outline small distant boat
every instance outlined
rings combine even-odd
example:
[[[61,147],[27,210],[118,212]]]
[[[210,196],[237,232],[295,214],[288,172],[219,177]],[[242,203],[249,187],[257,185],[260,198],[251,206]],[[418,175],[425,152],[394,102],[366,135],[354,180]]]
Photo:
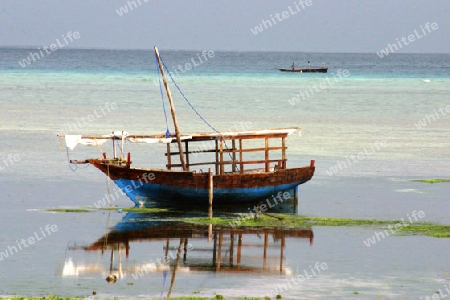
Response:
[[[322,63],[322,67],[316,68],[311,68],[310,61],[308,61],[308,68],[296,69],[295,68],[294,63],[292,64],[290,69],[279,69],[280,71],[285,72],[289,72],[308,73],[327,73],[328,67],[325,67],[324,63]]]

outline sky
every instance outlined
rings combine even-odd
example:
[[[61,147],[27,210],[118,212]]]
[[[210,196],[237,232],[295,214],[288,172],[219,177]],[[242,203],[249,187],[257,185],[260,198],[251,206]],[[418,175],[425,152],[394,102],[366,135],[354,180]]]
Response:
[[[162,1],[150,0],[0,0],[0,46],[22,46],[39,47],[48,46],[57,42],[67,47],[79,48],[128,49],[149,49],[156,45],[161,49],[200,50],[323,52],[336,53],[373,53],[385,48],[390,44],[397,44],[398,53],[450,53],[450,0],[275,0],[166,0]],[[78,32],[78,38],[73,38],[73,32]]]

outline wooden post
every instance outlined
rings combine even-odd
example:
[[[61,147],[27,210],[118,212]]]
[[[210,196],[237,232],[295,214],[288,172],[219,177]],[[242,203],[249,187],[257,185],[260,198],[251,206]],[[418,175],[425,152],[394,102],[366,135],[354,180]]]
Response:
[[[286,146],[285,137],[282,137],[282,169],[286,169],[287,165],[286,167]]]
[[[265,172],[269,172],[270,168],[269,159],[269,140],[266,136],[265,141]]]
[[[166,261],[168,257],[169,245],[169,238],[167,238],[166,243],[165,252],[164,257]]]
[[[240,167],[240,173],[243,174],[244,172],[243,156],[242,147],[243,146],[242,143],[242,138],[240,138],[239,141],[239,151],[240,149],[239,153]]]
[[[170,143],[167,143],[167,169],[170,170],[171,170],[171,154]]]
[[[116,148],[115,139],[114,132],[112,133],[113,137],[112,135],[113,150],[113,157],[115,160],[117,156],[116,153]]]
[[[175,108],[172,99],[170,90],[167,82],[162,64],[157,47],[155,45],[154,49],[157,57],[159,69],[160,69],[162,75],[163,81],[166,91],[167,96],[170,104],[171,112],[175,130],[179,151],[181,164],[183,169],[183,171],[187,171],[186,165],[185,163],[183,149],[178,125],[175,112]]]
[[[125,148],[124,141],[125,143],[124,131],[122,131],[121,140],[121,148],[120,159],[123,159],[124,153],[124,146]]]
[[[293,209],[296,215],[298,214],[298,186],[297,186],[293,188],[294,200],[293,198],[294,203],[293,206],[294,204],[294,209]]]
[[[212,168],[209,168],[209,186],[209,206],[212,207],[213,197],[213,177]]]
[[[121,259],[121,252],[120,245],[119,242],[117,246],[118,250],[117,248],[118,254],[118,278],[121,279],[122,270]]]
[[[236,158],[236,154],[235,149],[236,151],[235,143],[235,139],[232,139],[232,161],[233,159],[232,166],[232,171],[233,173],[236,172],[236,163],[235,165]]]
[[[126,167],[129,168],[130,168],[131,162],[131,155],[129,151],[127,154],[127,158]]]
[[[216,162],[215,166],[216,172],[216,174],[219,174],[219,151],[218,140],[216,137],[215,142],[215,146]]]
[[[185,143],[185,147],[186,159],[186,167],[189,172],[189,153],[188,142],[186,139]]]
[[[220,157],[220,175],[223,175],[224,173],[223,155],[223,140],[221,136],[220,141],[220,153],[219,151]]]

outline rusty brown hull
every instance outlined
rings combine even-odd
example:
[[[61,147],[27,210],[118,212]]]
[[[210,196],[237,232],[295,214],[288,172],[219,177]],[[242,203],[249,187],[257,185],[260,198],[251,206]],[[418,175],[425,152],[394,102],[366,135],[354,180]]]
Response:
[[[144,202],[154,202],[171,200],[182,201],[192,200],[207,203],[209,190],[209,174],[190,171],[184,171],[153,169],[141,169],[112,164],[100,159],[92,159],[88,161],[103,172],[113,180],[131,200],[137,204]],[[279,197],[279,192],[289,191],[312,178],[315,169],[314,165],[306,167],[276,170],[272,172],[250,173],[232,173],[220,175],[213,175],[213,197],[215,203],[232,203],[247,202],[270,197]]]

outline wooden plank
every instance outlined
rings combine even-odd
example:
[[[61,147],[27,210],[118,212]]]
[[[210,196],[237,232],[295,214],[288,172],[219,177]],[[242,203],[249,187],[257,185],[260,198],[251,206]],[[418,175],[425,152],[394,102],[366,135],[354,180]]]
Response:
[[[253,164],[265,164],[266,162],[266,160],[253,160],[251,161],[243,161],[238,162],[242,165]],[[212,165],[216,164],[216,162],[212,161],[209,162],[195,163],[190,164],[190,166]],[[230,161],[224,161],[221,163],[222,162],[218,162],[217,165],[226,165],[233,164],[236,162]],[[282,160],[280,159],[274,159],[270,160],[267,160],[267,162],[271,163],[274,162],[278,162]],[[173,164],[170,166],[175,167],[180,167],[183,165],[179,164]],[[241,166],[241,172],[243,168]]]
[[[261,148],[251,148],[239,150],[240,149],[233,150],[229,150],[225,149],[224,152],[260,152],[268,150],[270,151],[273,150],[283,150],[283,148],[283,147],[279,146],[281,147],[271,147],[265,148],[267,147]],[[285,149],[287,149],[287,147],[284,148]]]
[[[300,127],[287,127],[285,128],[271,128],[267,129],[244,132],[235,132],[231,134],[223,133],[213,133],[209,132],[205,133],[194,133],[190,135],[184,134],[183,133],[182,137],[192,137],[192,142],[200,141],[213,140],[222,137],[227,140],[236,139],[246,138],[248,137],[263,138],[267,136],[274,137],[279,137],[286,136],[294,130],[300,130]],[[166,138],[165,134],[159,134],[128,134],[126,138]],[[82,135],[81,138],[84,139],[112,139],[121,140],[123,137],[116,136],[112,136],[108,135]],[[60,137],[65,137],[65,135],[57,135]],[[170,137],[174,137],[173,133]],[[279,132],[273,132],[274,130]],[[176,140],[172,142],[176,143]]]
[[[220,137],[224,140],[241,139],[256,139],[275,138],[281,138],[287,136],[287,133],[269,133],[271,134],[265,134],[257,135],[247,134],[237,135],[231,136],[223,135]],[[195,141],[194,138],[193,136],[193,141]]]
[[[211,161],[209,162],[195,163],[191,163],[190,166],[194,166],[209,165],[215,165],[216,163],[215,161]],[[174,167],[180,167],[183,165],[179,164],[174,164],[170,166]],[[220,164],[219,162],[218,164]]]
[[[198,150],[186,152],[187,153],[191,154],[200,153],[215,153],[216,151],[215,149],[211,149],[209,150]],[[179,155],[179,152],[171,152],[171,155]],[[167,153],[164,155],[167,156]]]
[[[85,159],[87,160],[70,160],[70,163],[73,164],[89,164],[89,160]]]
[[[245,161],[239,163],[246,165],[247,164],[261,164],[266,162],[266,161],[266,160],[253,160],[249,161]],[[277,162],[281,160],[279,159],[273,159],[271,160],[267,160],[268,163],[269,161],[269,163],[273,162]],[[232,164],[232,162],[230,161],[227,161],[223,162],[223,164]]]
[[[266,150],[265,146],[264,148],[251,148],[239,150],[240,149],[234,149],[236,150],[230,149],[223,149],[223,152],[226,153],[231,153],[250,152],[259,152],[264,151]],[[217,152],[216,149],[210,149],[210,150],[190,151],[189,154],[196,153],[213,153]],[[269,151],[274,150],[283,150],[287,149],[287,147],[283,148],[284,147],[269,147],[268,149]],[[171,152],[171,155],[179,155],[179,152]],[[164,155],[167,156],[167,154]]]

